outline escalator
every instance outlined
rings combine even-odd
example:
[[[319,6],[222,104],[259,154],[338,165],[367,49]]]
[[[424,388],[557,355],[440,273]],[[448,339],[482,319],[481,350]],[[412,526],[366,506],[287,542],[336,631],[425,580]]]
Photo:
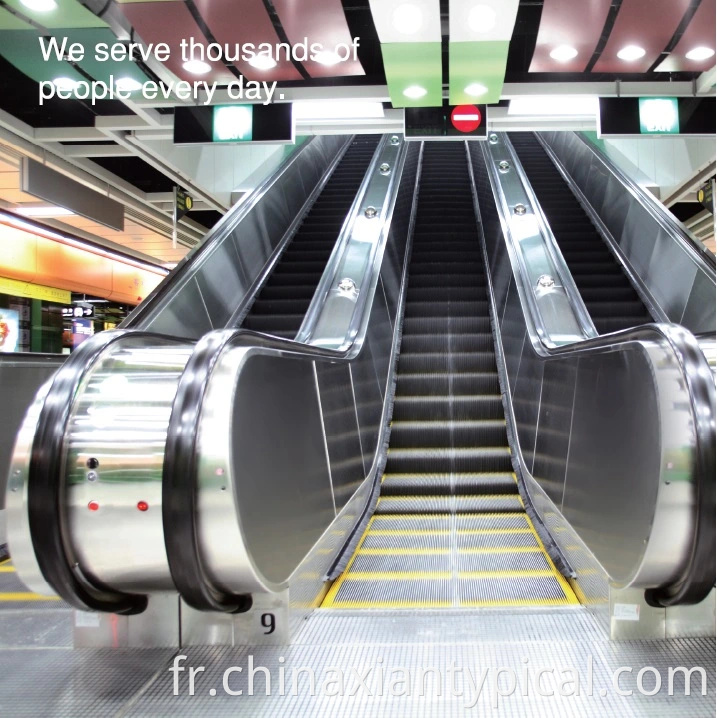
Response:
[[[540,143],[532,133],[510,133],[509,137],[539,201],[560,249],[597,331],[602,334],[650,323],[652,318],[624,272]]]
[[[390,445],[377,508],[345,572],[333,584],[322,605],[328,608],[412,608],[561,605],[577,603],[574,593],[548,556],[523,506],[512,467],[490,323],[486,282],[464,144],[427,143],[425,147],[407,291]]]
[[[293,339],[297,334],[343,225],[379,142],[380,135],[359,135],[353,141],[331,176],[328,182],[304,219],[299,229],[250,309],[242,325],[244,328]]]

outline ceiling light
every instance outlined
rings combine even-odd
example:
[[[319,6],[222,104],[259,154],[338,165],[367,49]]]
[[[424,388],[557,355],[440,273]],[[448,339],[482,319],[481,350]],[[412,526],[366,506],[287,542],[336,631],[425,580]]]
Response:
[[[715,55],[715,51],[710,48],[701,46],[703,47],[698,47],[686,53],[685,57],[690,60],[697,61],[707,60],[708,59]]]
[[[427,94],[427,89],[417,85],[413,85],[406,88],[403,92],[404,96],[405,96],[411,99],[417,100],[423,97]]]
[[[478,97],[488,92],[488,88],[484,85],[479,83],[473,83],[464,88],[465,93],[472,97]]]
[[[645,56],[646,52],[644,48],[634,45],[628,45],[622,49],[617,53],[617,57],[625,61],[635,61]]]
[[[183,63],[183,68],[188,72],[192,74],[201,75],[205,74],[211,71],[211,66],[207,63],[200,60],[193,59]]]
[[[116,80],[115,84],[117,88],[121,91],[126,92],[133,92],[138,91],[142,89],[142,83],[130,77],[121,77]]]
[[[79,81],[73,79],[68,77],[58,77],[60,78],[55,78],[52,82],[58,90],[65,91],[73,91],[80,85]]]
[[[384,113],[382,102],[346,101],[298,101],[293,104],[293,115],[295,119],[300,120],[359,119],[384,118]]]
[[[323,65],[330,66],[338,64],[342,60],[336,52],[327,50],[324,50],[314,54],[312,57],[313,60]]]
[[[578,55],[578,51],[573,47],[566,45],[562,45],[553,49],[550,53],[551,58],[559,62],[567,62],[573,59]]]
[[[555,116],[595,116],[598,109],[598,101],[596,97],[588,96],[566,96],[528,96],[511,99],[508,111],[508,115],[532,115]]]
[[[263,53],[255,56],[248,61],[248,64],[259,70],[268,70],[277,66],[277,62],[267,54]]]
[[[497,21],[497,13],[491,6],[483,4],[478,4],[471,9],[468,16],[468,24],[472,31],[480,34],[484,34],[489,32],[495,28]]]
[[[396,7],[392,16],[392,22],[395,29],[399,32],[403,34],[409,35],[417,33],[421,28],[423,24],[423,14],[421,8],[411,3],[405,3]]]
[[[57,3],[53,0],[21,0],[21,4],[32,11],[39,12],[48,12],[57,8]]]
[[[64,208],[51,205],[46,205],[42,206],[19,206],[14,211],[23,216],[30,217],[50,217],[75,215],[72,211]]]

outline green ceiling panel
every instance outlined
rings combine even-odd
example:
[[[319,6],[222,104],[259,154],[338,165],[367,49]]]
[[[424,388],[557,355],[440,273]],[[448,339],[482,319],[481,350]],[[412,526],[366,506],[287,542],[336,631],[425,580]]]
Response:
[[[76,0],[55,0],[58,6],[50,11],[40,12],[29,9],[18,0],[3,0],[6,5],[32,20],[43,27],[48,29],[75,28],[107,27],[106,23],[100,19]]]
[[[0,31],[7,30],[25,30],[30,29],[33,27],[5,9],[0,7]]]
[[[499,103],[504,83],[509,46],[508,41],[482,41],[478,42],[449,42],[449,101],[451,105],[480,103],[493,104]],[[488,91],[478,96],[466,94],[465,88],[473,84],[483,85]]]
[[[441,43],[436,42],[428,43],[386,43],[381,46],[390,97],[394,107],[434,107],[442,105],[442,68]],[[427,91],[423,97],[414,99],[405,96],[403,91],[412,86],[420,86]]]
[[[23,73],[38,82],[45,80],[49,81],[61,77],[65,77],[79,81],[86,79],[67,62],[55,60],[54,55],[46,63],[41,53],[39,39],[41,33],[36,30],[2,30],[0,34],[0,54]]]

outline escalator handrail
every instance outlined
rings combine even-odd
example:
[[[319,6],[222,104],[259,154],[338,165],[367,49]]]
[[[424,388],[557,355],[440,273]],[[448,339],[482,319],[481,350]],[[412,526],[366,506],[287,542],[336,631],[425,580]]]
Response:
[[[203,256],[207,254],[222,241],[247,215],[311,145],[317,137],[313,135],[288,157],[253,190],[238,201],[208,232],[202,241],[183,257],[167,276],[130,314],[121,324],[120,328],[140,328],[145,320],[152,315],[162,301],[187,279],[186,272]],[[350,136],[343,149],[350,141]]]
[[[533,292],[525,287],[526,281],[521,264],[511,262],[513,274],[522,302],[528,302],[525,318],[530,340],[535,351],[547,361],[620,349],[631,343],[657,341],[667,346],[675,357],[688,393],[695,434],[695,468],[693,472],[696,502],[690,557],[685,566],[681,577],[669,587],[662,587],[650,592],[648,599],[659,605],[696,602],[704,598],[715,582],[714,552],[715,548],[715,421],[715,387],[710,366],[695,337],[687,330],[676,324],[652,323],[584,339],[559,346],[552,345],[538,329],[541,314]],[[500,203],[496,202],[499,218],[507,242],[513,241]]]
[[[142,332],[119,329],[100,333],[84,342],[57,371],[41,408],[30,452],[27,480],[27,514],[31,539],[38,566],[45,581],[69,604],[80,609],[130,615],[142,612],[147,607],[147,596],[119,592],[100,585],[82,573],[79,564],[68,552],[71,543],[67,532],[63,492],[64,482],[58,478],[64,476],[63,463],[65,459],[64,442],[73,402],[82,381],[92,367],[112,344],[127,337],[158,336]]]
[[[606,155],[580,132],[575,132],[576,137],[582,142],[607,171],[620,180],[637,202],[670,234],[678,239],[698,265],[708,272],[714,281],[717,264],[716,258],[703,243],[698,240],[658,199],[644,189],[631,178]]]

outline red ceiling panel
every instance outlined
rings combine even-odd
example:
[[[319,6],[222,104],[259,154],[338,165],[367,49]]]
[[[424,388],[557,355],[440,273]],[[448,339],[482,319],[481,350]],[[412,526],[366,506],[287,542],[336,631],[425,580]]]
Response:
[[[593,69],[594,73],[646,73],[668,45],[692,0],[623,0],[615,23],[605,48]],[[643,48],[647,52],[642,58],[632,61],[624,61],[617,57],[617,52],[629,45],[635,45]]]
[[[341,0],[273,0],[273,4],[286,34],[292,44],[302,43],[306,40],[310,43],[321,43],[325,50],[333,50],[339,44],[351,45],[353,40],[347,24]],[[353,53],[350,59],[333,65],[327,65],[309,60],[302,63],[312,77],[335,77],[365,75],[364,70],[358,59],[353,60]]]
[[[579,3],[574,0],[545,0],[535,50],[529,72],[583,72],[591,58],[599,41],[611,4],[611,0],[583,0]],[[576,57],[563,63],[550,57],[550,52],[561,46],[573,47],[578,53]]]
[[[166,43],[170,49],[170,59],[164,64],[175,75],[184,80],[228,83],[237,78],[221,63],[209,62],[213,70],[203,75],[192,74],[183,69],[180,41],[184,38],[188,43],[191,37],[198,43],[205,46],[208,44],[203,33],[192,16],[184,2],[177,0],[171,0],[164,2],[126,3],[118,5],[145,44]]]
[[[715,65],[715,55],[705,60],[690,60],[686,58],[686,53],[698,47],[706,47],[715,51],[715,41],[717,5],[713,0],[703,0],[677,45],[666,59],[657,67],[657,71],[665,71],[669,72],[682,71],[704,72]]]
[[[219,44],[233,46],[237,43],[253,43],[257,46],[262,43],[268,43],[274,46],[280,41],[270,17],[262,0],[242,0],[241,12],[237,12],[237,0],[195,0],[195,4],[211,33]],[[258,70],[248,63],[240,60],[233,63],[249,80],[280,81],[301,80],[301,75],[291,61],[274,57],[278,62],[276,67],[266,70]]]

